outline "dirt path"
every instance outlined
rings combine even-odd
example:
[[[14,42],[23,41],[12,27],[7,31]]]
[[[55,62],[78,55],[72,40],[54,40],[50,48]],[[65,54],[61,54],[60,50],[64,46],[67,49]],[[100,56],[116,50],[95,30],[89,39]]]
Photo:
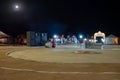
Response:
[[[120,80],[120,64],[112,63],[80,63],[56,63],[40,62],[30,61],[18,59],[12,58],[5,55],[5,53],[15,50],[17,49],[10,49],[10,48],[8,49],[0,50],[0,80]]]

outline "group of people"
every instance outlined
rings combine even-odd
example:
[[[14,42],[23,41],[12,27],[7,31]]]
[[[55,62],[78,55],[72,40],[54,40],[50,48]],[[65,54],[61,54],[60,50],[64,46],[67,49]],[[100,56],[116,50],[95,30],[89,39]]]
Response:
[[[45,45],[45,46],[49,48],[50,47],[55,48],[56,45],[63,44],[78,44],[79,42],[79,41],[75,35],[74,35],[70,37],[69,34],[65,39],[65,36],[63,34],[62,36],[58,36],[54,38],[49,39]]]
[[[56,43],[61,44],[78,44],[79,42],[76,36],[75,35],[71,36],[68,35],[65,39],[64,35],[63,35],[59,38],[55,39],[56,41]]]

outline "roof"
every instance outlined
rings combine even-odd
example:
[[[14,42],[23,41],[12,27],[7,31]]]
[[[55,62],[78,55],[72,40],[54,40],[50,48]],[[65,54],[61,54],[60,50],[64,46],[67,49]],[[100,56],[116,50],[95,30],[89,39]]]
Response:
[[[5,33],[1,31],[0,32],[0,38],[4,37],[8,37],[10,36]]]
[[[119,38],[115,36],[116,35],[110,34],[110,35],[106,37],[108,38]]]

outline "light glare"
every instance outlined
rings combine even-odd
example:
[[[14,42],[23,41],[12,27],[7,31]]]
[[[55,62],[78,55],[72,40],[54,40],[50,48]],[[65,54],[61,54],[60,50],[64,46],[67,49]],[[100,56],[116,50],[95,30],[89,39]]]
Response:
[[[57,35],[52,36],[55,38],[57,38]]]
[[[81,38],[83,38],[83,35],[78,36]]]
[[[18,9],[20,7],[17,5],[15,5],[15,8]]]

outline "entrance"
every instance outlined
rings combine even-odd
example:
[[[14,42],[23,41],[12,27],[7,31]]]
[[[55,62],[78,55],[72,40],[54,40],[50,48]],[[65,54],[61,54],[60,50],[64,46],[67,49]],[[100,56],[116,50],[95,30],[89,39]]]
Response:
[[[105,43],[105,34],[100,31],[94,34],[94,42],[97,43]]]

